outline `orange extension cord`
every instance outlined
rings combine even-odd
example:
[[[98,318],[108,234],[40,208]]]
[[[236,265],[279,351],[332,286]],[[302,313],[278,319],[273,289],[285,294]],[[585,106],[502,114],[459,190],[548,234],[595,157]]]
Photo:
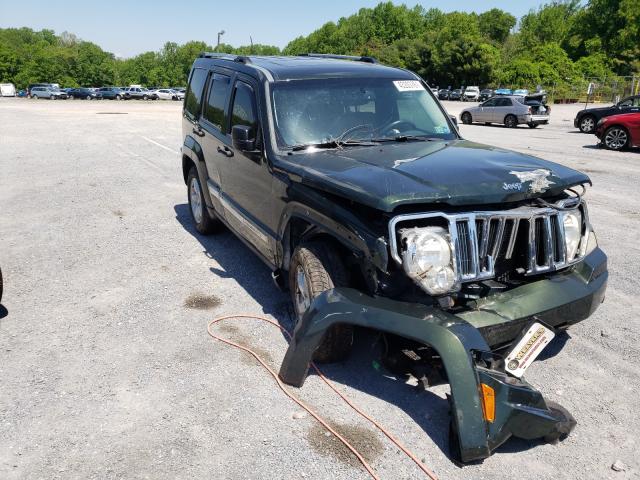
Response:
[[[212,325],[230,319],[253,319],[266,322],[280,329],[291,341],[291,334],[284,328],[276,322],[265,317],[253,315],[228,315],[216,318],[209,322],[207,330],[211,337],[248,353],[254,357],[268,372],[274,379],[280,388],[288,397],[305,410],[325,428],[339,439],[358,459],[369,474],[375,480],[380,479],[365,459],[348,440],[341,435],[334,429],[324,419],[301,400],[291,394],[276,372],[266,364],[259,355],[249,348],[217,335],[212,332]],[[311,363],[312,367],[318,375],[340,398],[360,415],[370,422],[411,459],[431,480],[437,480],[436,475],[430,470],[410,451],[396,438],[381,425],[355,405],[329,381],[315,364]]]

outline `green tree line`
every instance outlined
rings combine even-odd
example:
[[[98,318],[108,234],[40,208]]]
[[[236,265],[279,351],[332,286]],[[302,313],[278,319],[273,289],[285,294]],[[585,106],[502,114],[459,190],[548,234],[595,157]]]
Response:
[[[294,39],[281,52],[277,47],[266,45],[234,47],[224,44],[214,48],[201,41],[192,41],[181,45],[168,41],[160,51],[143,53],[132,58],[121,59],[95,45],[65,32],[59,35],[50,30],[34,31],[27,28],[0,29],[0,81],[14,83],[21,88],[32,82],[56,82],[66,86],[89,86],[138,84],[164,86],[184,85],[193,60],[202,50],[247,55],[294,55],[307,52],[370,55],[387,64],[412,69],[434,86],[480,85],[533,87],[537,85],[554,86],[570,85],[585,77],[625,76],[640,72],[640,0],[589,0],[583,4],[578,0],[555,0],[531,11],[518,20],[513,15],[496,8],[480,13],[444,12],[436,8],[411,7],[384,2],[373,8],[363,8],[353,15],[325,24],[307,36]]]

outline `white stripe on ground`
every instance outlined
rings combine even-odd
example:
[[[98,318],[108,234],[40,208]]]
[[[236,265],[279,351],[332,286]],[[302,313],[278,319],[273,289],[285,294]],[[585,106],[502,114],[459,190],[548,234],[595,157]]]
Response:
[[[140,137],[151,143],[170,152],[175,154],[177,155],[181,152],[172,149],[155,141],[144,136],[142,136]]]

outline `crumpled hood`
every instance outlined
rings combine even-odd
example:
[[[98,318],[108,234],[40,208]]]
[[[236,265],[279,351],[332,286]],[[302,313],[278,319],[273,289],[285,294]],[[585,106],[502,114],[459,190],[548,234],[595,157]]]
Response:
[[[441,203],[449,205],[474,205],[510,202],[560,193],[568,187],[590,182],[589,177],[572,169],[528,155],[463,140],[447,141],[393,143],[366,147],[347,147],[341,150],[321,150],[313,152],[303,152],[281,157],[293,180],[355,201],[379,210],[389,212],[401,205],[415,203]]]

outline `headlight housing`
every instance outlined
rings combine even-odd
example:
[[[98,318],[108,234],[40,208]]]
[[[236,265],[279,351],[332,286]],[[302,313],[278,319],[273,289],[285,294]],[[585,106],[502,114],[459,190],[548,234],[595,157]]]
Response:
[[[456,283],[455,261],[449,235],[446,229],[439,227],[432,227],[404,229],[399,231],[403,248],[402,255],[403,268],[409,277],[426,292],[432,295],[442,295],[455,289]]]
[[[573,261],[578,253],[578,251],[582,237],[582,213],[577,208],[576,210],[565,212],[563,215],[563,224],[567,259],[567,263]]]

